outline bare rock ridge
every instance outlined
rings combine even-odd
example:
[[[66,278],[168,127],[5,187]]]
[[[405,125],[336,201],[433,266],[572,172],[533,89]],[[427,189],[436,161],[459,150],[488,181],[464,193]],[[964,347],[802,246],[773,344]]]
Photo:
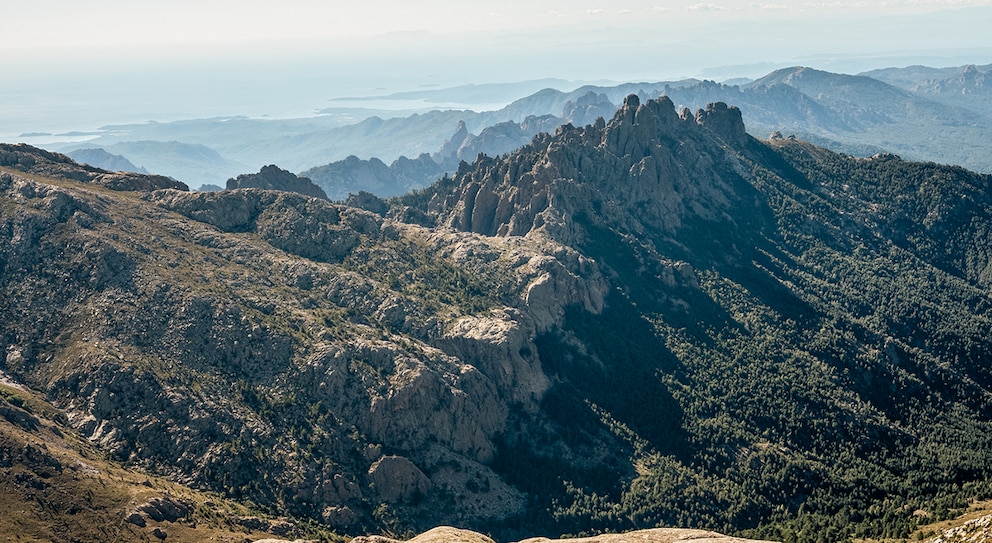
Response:
[[[752,140],[745,132],[739,109],[718,102],[693,115],[685,110],[678,112],[667,97],[642,102],[632,94],[609,122],[602,120],[582,128],[564,125],[553,135],[542,134],[516,153],[497,159],[484,159],[471,168],[460,169],[450,185],[436,188],[426,210],[437,218],[438,225],[490,235],[515,236],[538,230],[565,244],[574,246],[584,235],[580,222],[584,217],[632,232],[656,229],[674,234],[690,216],[713,221],[731,220],[730,208],[749,190],[742,181],[738,161],[729,150],[742,151]]]
[[[243,188],[252,188],[284,191],[297,193],[327,200],[327,196],[323,189],[313,183],[309,178],[301,177],[273,165],[263,166],[258,174],[243,174],[228,180],[225,187],[229,190]]]
[[[254,231],[274,246],[291,253],[321,262],[338,262],[358,245],[362,235],[375,235],[380,229],[380,219],[372,214],[355,208],[331,204],[324,199],[316,199],[291,192],[253,189],[244,189],[210,193],[182,193],[171,191],[161,191],[149,195],[148,199],[168,209],[176,211],[192,219],[211,224],[227,232]]]
[[[0,166],[6,166],[27,173],[55,178],[98,184],[114,190],[127,191],[142,191],[146,192],[167,188],[188,191],[188,185],[168,177],[128,172],[112,172],[91,166],[78,164],[68,156],[40,149],[23,144],[16,145],[0,143]]]

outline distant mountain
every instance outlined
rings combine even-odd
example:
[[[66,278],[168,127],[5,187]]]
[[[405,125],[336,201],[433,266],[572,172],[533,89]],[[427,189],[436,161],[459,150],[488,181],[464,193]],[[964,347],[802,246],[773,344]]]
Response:
[[[550,115],[545,115],[540,117],[530,116],[520,122],[506,121],[484,128],[478,135],[470,134],[467,129],[465,123],[459,123],[454,134],[441,147],[434,156],[435,161],[448,166],[453,171],[459,161],[472,161],[481,154],[494,156],[511,152],[530,142],[539,133],[552,131],[563,123],[563,119]]]
[[[981,66],[971,65],[960,67],[936,69],[919,66],[904,68],[892,68],[867,72],[864,75],[880,80],[951,106],[964,106],[986,117],[992,116],[988,106],[992,93],[992,64]]]
[[[776,131],[800,136],[838,151],[866,157],[879,152],[891,152],[914,159],[961,165],[983,172],[992,172],[992,155],[983,151],[985,142],[992,141],[992,121],[981,112],[969,108],[967,101],[949,99],[951,103],[942,103],[929,96],[897,87],[869,77],[837,74],[801,67],[781,69],[743,86],[731,86],[708,82],[664,91],[678,106],[695,109],[715,100],[738,104],[752,134],[764,136]]]
[[[306,170],[300,174],[310,178],[326,192],[331,200],[340,201],[346,199],[348,195],[366,191],[383,198],[401,195],[430,184],[444,174],[444,168],[433,160],[428,154],[424,153],[415,159],[401,157],[388,166],[377,158],[364,160],[354,156],[350,156],[343,160]]]
[[[114,155],[101,148],[95,149],[79,149],[65,153],[71,158],[77,162],[112,171],[124,171],[147,174],[148,172],[143,168],[137,167],[121,155]]]
[[[100,146],[105,152],[123,157],[147,171],[176,178],[194,186],[207,183],[220,184],[225,180],[244,171],[244,167],[240,163],[231,161],[221,156],[217,151],[205,145],[185,143],[177,141],[161,141],[145,140],[143,141],[126,141]],[[100,142],[96,140],[81,144],[75,144],[66,149],[67,154],[77,152],[80,147],[89,147]]]

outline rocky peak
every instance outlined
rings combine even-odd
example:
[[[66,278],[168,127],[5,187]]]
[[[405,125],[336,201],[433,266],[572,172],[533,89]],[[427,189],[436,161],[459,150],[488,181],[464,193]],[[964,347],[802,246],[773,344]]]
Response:
[[[678,112],[668,96],[645,101],[631,94],[610,120],[579,128],[566,123],[552,135],[540,134],[530,144],[505,157],[481,159],[459,170],[451,183],[437,185],[426,212],[436,215],[439,223],[456,229],[501,236],[542,232],[559,242],[575,247],[588,233],[578,219],[587,218],[613,229],[634,234],[650,228],[674,233],[686,220],[729,220],[726,209],[742,199],[735,192],[743,190],[739,157],[748,138],[738,109],[718,102],[694,115]]]
[[[567,122],[577,126],[583,126],[589,124],[593,124],[598,118],[611,116],[616,110],[616,106],[608,98],[605,94],[590,91],[575,100],[567,102],[563,108],[562,113],[562,118]]]
[[[680,132],[684,123],[676,111],[673,102],[667,97],[663,96],[656,100],[649,100],[642,104],[638,96],[632,94],[625,99],[624,104],[606,126],[603,143],[609,151],[619,156],[628,156],[635,160],[639,160],[650,153],[650,148],[658,143],[659,139],[666,135],[670,137]]]
[[[254,188],[292,192],[327,200],[325,192],[308,178],[299,176],[273,165],[269,165],[261,168],[260,172],[256,174],[243,174],[235,178],[228,179],[226,186],[228,190],[243,188]]]
[[[727,142],[736,145],[741,145],[747,140],[747,136],[740,109],[721,102],[709,103],[706,108],[698,110],[695,116],[696,123],[710,130]]]
[[[442,160],[448,157],[457,156],[459,150],[470,136],[470,134],[464,121],[460,120],[457,125],[454,133],[440,148],[436,156]]]

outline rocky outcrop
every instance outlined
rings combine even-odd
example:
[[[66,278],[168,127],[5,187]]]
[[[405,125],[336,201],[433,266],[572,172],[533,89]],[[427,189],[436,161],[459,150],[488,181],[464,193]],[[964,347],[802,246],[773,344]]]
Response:
[[[980,543],[992,540],[992,515],[987,515],[970,520],[959,526],[942,530],[940,534],[926,540],[926,543]]]
[[[418,467],[406,458],[399,456],[384,456],[375,462],[369,469],[368,474],[380,499],[387,503],[393,503],[409,501],[427,494],[430,488],[430,481]]]
[[[445,526],[440,526],[423,533],[411,539],[407,540],[408,543],[495,543],[493,539],[482,534],[468,530]],[[352,539],[350,543],[400,543],[400,540],[378,535],[360,536]]]
[[[416,451],[435,441],[466,456],[486,462],[492,459],[495,450],[491,440],[504,426],[508,409],[498,398],[497,391],[492,382],[476,368],[438,351],[420,352],[404,351],[386,342],[356,342],[347,347],[327,350],[310,358],[304,379],[313,383],[315,398],[325,403],[346,420],[352,421],[373,439],[402,450]]]
[[[389,206],[384,200],[369,192],[363,190],[355,194],[350,194],[344,203],[348,206],[366,210],[382,217],[385,217],[389,210]]]
[[[767,541],[761,541],[727,536],[714,532],[702,530],[670,528],[660,528],[617,534],[604,534],[592,537],[553,539],[542,537],[526,539],[518,543],[772,543]],[[473,531],[443,526],[428,531],[408,540],[407,543],[496,543],[489,537]],[[352,539],[352,543],[402,543],[398,540],[382,536],[361,536]]]
[[[562,111],[562,117],[565,122],[577,126],[582,126],[594,124],[597,118],[611,118],[616,111],[617,107],[609,99],[605,94],[590,91],[574,100],[567,101]]]
[[[499,389],[509,395],[508,400],[534,408],[550,385],[548,377],[543,374],[533,341],[535,330],[504,312],[499,312],[484,316],[466,316],[453,323],[438,344],[447,352],[456,353],[463,359],[472,360],[495,380]]]
[[[167,209],[175,211],[193,219],[211,224],[227,232],[253,231],[277,248],[307,258],[324,262],[339,262],[358,244],[362,236],[377,235],[382,220],[370,213],[288,193],[250,189],[215,193],[184,193],[164,191],[149,195],[148,199]]]
[[[182,190],[189,190],[186,185],[168,177],[157,175],[142,174],[127,172],[114,172],[99,175],[94,178],[92,182],[114,190],[148,192],[165,189]]]
[[[720,138],[735,146],[742,146],[748,138],[743,121],[741,112],[737,107],[729,106],[721,101],[707,105],[705,109],[698,110],[695,117],[696,123],[712,131]]]
[[[135,509],[135,513],[156,522],[175,522],[190,515],[192,511],[190,505],[169,496],[155,497],[145,503],[140,505]],[[141,526],[137,521],[128,520],[132,523]]]
[[[308,178],[299,176],[273,165],[263,166],[258,174],[243,174],[228,180],[226,184],[227,190],[243,188],[252,188],[293,192],[317,198],[328,200],[327,196],[323,190]]]

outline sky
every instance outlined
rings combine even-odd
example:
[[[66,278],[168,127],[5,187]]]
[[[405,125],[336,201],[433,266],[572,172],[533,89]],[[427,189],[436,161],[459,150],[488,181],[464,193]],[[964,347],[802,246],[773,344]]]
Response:
[[[20,131],[86,130],[113,123],[234,115],[299,116],[327,107],[331,98],[460,85],[558,78],[577,82],[674,80],[689,77],[721,80],[733,77],[758,77],[776,68],[799,64],[843,73],[914,64],[937,66],[992,63],[992,0],[786,1],[714,0],[710,2],[644,0],[502,0],[498,2],[436,1],[214,0],[33,0],[5,2],[0,40],[0,139]]]

